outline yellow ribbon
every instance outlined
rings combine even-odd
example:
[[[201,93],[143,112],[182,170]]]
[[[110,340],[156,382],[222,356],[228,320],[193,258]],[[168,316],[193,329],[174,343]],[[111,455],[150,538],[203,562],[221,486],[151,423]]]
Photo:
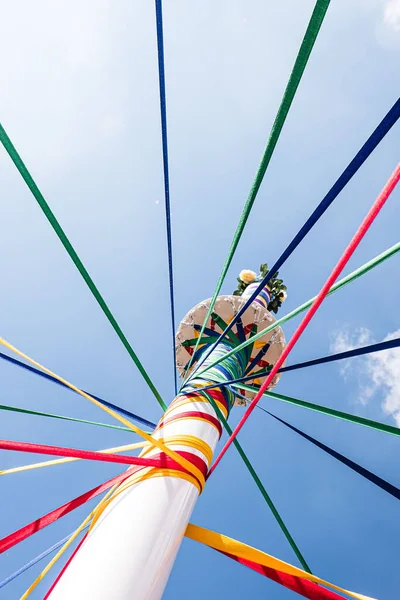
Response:
[[[173,423],[184,420],[197,420],[205,422],[216,429],[219,435],[220,431],[215,423],[213,423],[206,418],[207,417],[189,415],[185,416],[180,416],[179,413],[177,415],[172,417],[173,421],[169,422],[165,422],[161,421],[158,425],[156,431],[159,431],[165,427]]]
[[[192,540],[197,541],[217,550],[231,554],[240,558],[246,559],[261,565],[275,569],[285,573],[299,577],[330,588],[345,594],[357,600],[375,600],[364,595],[352,592],[330,583],[320,578],[250,546],[221,534],[192,524],[189,524],[184,535]]]
[[[164,415],[164,417],[171,411],[186,404],[190,402],[193,403],[197,402],[202,403],[210,404],[209,400],[203,397],[196,396],[198,397],[186,397],[182,400],[174,400],[170,405]],[[219,408],[222,413],[227,419],[228,414],[225,405],[219,401],[214,399]],[[190,394],[194,393],[193,391],[188,393]]]
[[[171,469],[157,468],[145,468],[147,469],[134,474],[120,485],[112,495],[98,505],[94,511],[94,515],[89,531],[91,531],[106,508],[116,497],[134,485],[142,481],[153,478],[171,476],[175,478],[179,478],[195,484],[197,483],[197,488],[200,494],[202,492],[198,483],[192,481],[189,474],[187,473]]]
[[[188,435],[177,435],[166,438],[163,438],[165,444],[173,444],[187,446],[200,451],[204,454],[208,462],[208,466],[210,465],[213,457],[213,452],[210,446],[203,440],[194,436]],[[140,453],[140,457],[143,457],[153,449],[151,447],[147,447]]]
[[[169,456],[193,476],[192,482],[197,488],[196,479],[200,482],[202,489],[206,481],[200,470],[189,461],[170,449],[161,442],[155,439],[123,417],[111,409],[105,406],[88,394],[66,380],[51,371],[13,346],[3,338],[0,338],[0,344],[43,371],[68,387],[97,406],[146,440],[152,445],[156,447]]]
[[[57,459],[30,464],[18,467],[16,467],[0,471],[0,476],[3,475],[35,469],[50,466],[72,462],[82,460],[81,458],[69,457]],[[122,452],[144,447],[149,445],[148,442],[137,442],[139,443],[130,444],[106,449],[97,451],[100,453],[106,454],[110,454]]]
[[[185,533],[186,537],[215,549],[291,575],[305,579],[347,595],[356,600],[375,600],[367,596],[347,590],[274,557],[250,546],[221,534],[189,523]],[[143,472],[135,474],[121,485],[113,487],[105,496],[96,507],[81,524],[71,537],[58,552],[20,599],[25,600],[36,587],[55,563],[66,550],[89,521],[92,519],[89,534],[105,509],[113,499],[136,483],[154,476],[165,476],[170,474],[169,470],[148,468]],[[174,471],[173,475],[190,481],[188,474]]]
[[[21,597],[20,600],[26,600],[28,597],[41,581],[62,555],[68,548],[73,542],[92,517],[92,512],[81,524],[62,547],[56,554],[26,591]]]
[[[118,486],[119,485],[114,485],[106,494],[100,501],[98,504],[84,520],[71,536],[54,556],[35,580],[29,587],[20,599],[21,600],[26,600],[28,597],[54,565],[69,547],[93,516],[97,508],[105,501],[109,498]]]

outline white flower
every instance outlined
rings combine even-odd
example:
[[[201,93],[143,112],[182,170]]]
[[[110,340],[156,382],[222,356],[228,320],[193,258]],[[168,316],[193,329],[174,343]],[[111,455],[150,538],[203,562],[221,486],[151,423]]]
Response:
[[[257,275],[254,271],[250,270],[242,270],[239,275],[240,280],[246,284],[250,284],[250,283],[254,282],[257,277]]]
[[[279,299],[282,303],[283,302],[287,299],[287,292],[283,290],[282,290],[279,295]]]

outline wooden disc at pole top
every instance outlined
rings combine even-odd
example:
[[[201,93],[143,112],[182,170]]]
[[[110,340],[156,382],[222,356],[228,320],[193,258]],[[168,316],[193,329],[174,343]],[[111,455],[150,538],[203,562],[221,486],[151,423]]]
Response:
[[[184,375],[186,367],[190,360],[198,337],[212,299],[207,299],[190,310],[181,321],[176,336],[176,362],[178,371],[181,377]],[[199,348],[214,342],[243,306],[247,299],[240,296],[218,296],[211,316],[207,319],[206,327]],[[262,349],[266,350],[247,374],[251,374],[274,364],[282,353],[286,345],[286,341],[282,330],[279,326],[268,332],[254,343],[248,365],[249,366]],[[268,310],[254,301],[241,317],[241,321],[246,340],[253,335],[277,321]],[[231,330],[237,346],[243,341],[243,334],[241,338],[236,323]],[[267,376],[263,376],[253,381],[248,381],[246,384],[260,386]],[[268,389],[274,389],[282,374],[277,374],[273,379]],[[253,393],[241,389],[241,393],[249,399],[255,397]],[[234,403],[239,405],[246,403],[239,398]],[[197,362],[193,361],[191,371]]]

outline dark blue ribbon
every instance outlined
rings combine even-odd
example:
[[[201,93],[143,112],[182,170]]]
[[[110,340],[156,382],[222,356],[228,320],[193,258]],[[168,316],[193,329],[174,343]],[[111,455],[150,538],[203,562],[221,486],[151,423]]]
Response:
[[[383,139],[400,117],[400,98],[399,98],[340,176],[314,211],[310,216],[296,235],[270,270],[260,283],[256,289],[216,341],[209,349],[208,353],[203,358],[203,362],[213,350],[224,338],[255,299],[261,290],[267,285],[271,278],[281,267],[325,212]]]
[[[37,375],[64,387],[70,389],[67,385],[50,375],[20,361],[5,354],[0,352],[0,358]],[[154,428],[155,424],[123,408],[104,400],[89,392],[84,392],[91,396],[102,404],[128,417],[149,427]]]
[[[399,347],[400,345],[400,338],[395,338],[395,339],[369,345],[343,352],[307,361],[284,367],[278,370],[279,373],[296,370],[302,368],[336,361],[350,358]],[[268,375],[272,367],[271,368],[223,383],[220,383],[201,388],[205,390],[224,385],[231,385],[235,383],[241,383],[259,378]]]
[[[177,395],[177,380],[175,362],[175,314],[173,268],[172,241],[170,199],[169,171],[168,150],[166,106],[165,76],[164,55],[163,27],[162,6],[162,0],[155,0],[157,36],[158,62],[160,105],[161,118],[162,140],[163,164],[165,207],[168,259],[170,302],[171,322],[172,330],[172,342],[174,373],[174,379],[175,395]]]
[[[40,554],[38,555],[2,581],[0,583],[0,589],[12,581],[25,572],[44,558],[65,544],[70,538],[74,532],[73,532]],[[88,525],[82,529],[82,531],[86,530],[90,526]]]
[[[335,458],[382,489],[396,498],[400,500],[400,489],[391,484],[377,475],[368,470],[341,454],[292,425],[261,407],[259,407],[261,410],[291,429],[331,456]]]

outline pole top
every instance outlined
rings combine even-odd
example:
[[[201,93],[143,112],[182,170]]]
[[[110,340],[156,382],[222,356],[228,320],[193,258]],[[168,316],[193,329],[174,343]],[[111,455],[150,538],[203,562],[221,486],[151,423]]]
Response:
[[[210,298],[199,303],[187,313],[180,323],[176,337],[176,363],[178,371],[181,377],[185,374],[185,369],[192,355],[211,301]],[[204,351],[204,347],[214,343],[218,337],[239,311],[248,299],[243,296],[234,295],[218,296],[213,310],[206,324],[202,338],[197,351],[199,358]],[[258,297],[248,308],[242,316],[241,323],[235,324],[222,343],[226,343],[230,349],[238,345],[259,331],[267,327],[276,321],[272,314],[268,311],[263,302],[258,302]],[[286,341],[281,327],[277,327],[255,342],[251,350],[247,365],[248,375],[274,364],[282,353],[286,345]],[[274,389],[282,374],[277,374],[274,378],[269,389]],[[246,398],[251,399],[255,394],[246,390],[240,390]],[[254,380],[254,385],[261,385],[266,376]],[[234,404],[244,405],[246,400],[238,398]],[[191,370],[197,362],[196,356],[192,363]]]

